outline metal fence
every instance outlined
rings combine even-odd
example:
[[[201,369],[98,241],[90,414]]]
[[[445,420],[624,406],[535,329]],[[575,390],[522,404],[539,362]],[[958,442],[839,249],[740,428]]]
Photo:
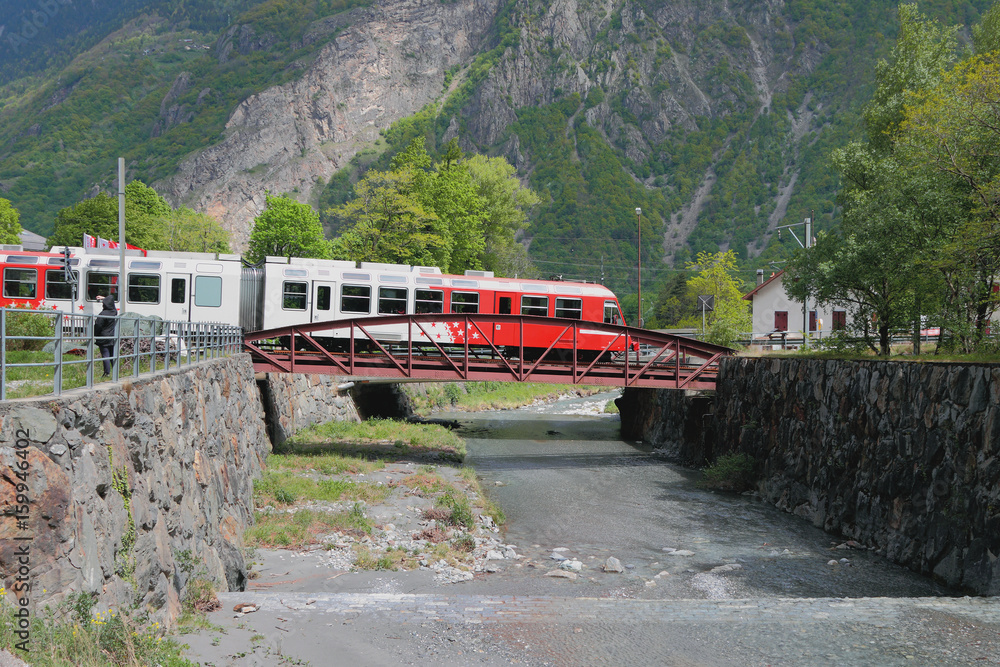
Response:
[[[94,337],[94,326],[97,315],[79,314],[71,315],[57,311],[2,308],[0,312],[0,400],[16,397],[52,394],[60,395],[64,390],[94,386],[98,369],[103,373],[103,360],[98,343],[110,348],[111,372],[107,379],[112,381],[188,365],[242,351],[242,332],[240,327],[228,324],[179,322],[126,314],[118,317],[114,338],[98,339]]]

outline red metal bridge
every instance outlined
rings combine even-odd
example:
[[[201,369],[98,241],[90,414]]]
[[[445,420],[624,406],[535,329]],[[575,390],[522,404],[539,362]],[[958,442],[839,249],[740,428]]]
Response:
[[[337,375],[353,380],[436,381],[508,381],[651,388],[714,389],[720,357],[732,355],[733,350],[684,337],[611,324],[518,315],[477,314],[434,314],[386,316],[320,322],[246,333],[243,346],[251,354],[256,371]]]

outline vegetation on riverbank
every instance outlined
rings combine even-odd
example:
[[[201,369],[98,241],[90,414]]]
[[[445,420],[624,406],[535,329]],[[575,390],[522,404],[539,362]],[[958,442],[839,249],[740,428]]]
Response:
[[[469,412],[510,409],[532,404],[537,401],[552,400],[560,396],[571,393],[581,396],[586,396],[607,391],[607,387],[602,387],[486,381],[482,382],[450,383],[424,383],[418,386],[405,384],[399,385],[410,399],[415,413],[424,417],[438,410],[455,410]]]
[[[318,447],[326,454],[333,452],[392,459],[402,456],[433,456],[447,460],[462,461],[466,453],[465,444],[463,440],[442,426],[431,424],[413,424],[387,419],[370,419],[363,422],[332,422],[312,426],[297,433],[288,441],[293,450],[301,454],[313,451]]]
[[[6,650],[16,657],[28,660],[33,667],[61,667],[65,665],[80,667],[105,667],[112,664],[121,667],[144,667],[149,664],[164,667],[196,667],[194,663],[180,656],[183,646],[173,639],[164,636],[165,630],[156,622],[150,622],[146,616],[134,610],[95,611],[96,596],[86,593],[71,594],[55,609],[48,608],[35,612],[31,618],[29,647],[30,653],[23,653],[14,647],[23,640],[14,633],[17,627],[16,606],[9,601],[6,590],[0,587],[0,650]]]

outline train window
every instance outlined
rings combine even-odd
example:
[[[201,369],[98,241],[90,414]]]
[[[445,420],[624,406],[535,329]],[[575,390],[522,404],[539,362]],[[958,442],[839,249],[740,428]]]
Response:
[[[545,285],[533,284],[529,284],[525,283],[521,285],[521,290],[529,292],[549,292],[549,286]]]
[[[439,278],[435,278],[417,277],[414,281],[419,285],[444,285],[443,280]]]
[[[512,314],[512,297],[507,296],[503,297],[498,297],[498,314]]]
[[[525,295],[521,297],[521,315],[547,316],[548,312],[548,297],[531,296]]]
[[[453,292],[451,295],[451,313],[463,313],[474,314],[479,312],[479,294],[474,292]]]
[[[7,263],[16,264],[34,264],[38,263],[38,256],[18,255],[11,255],[7,257]]]
[[[328,311],[331,309],[332,295],[332,288],[328,285],[321,285],[317,287],[316,298],[316,310]]]
[[[36,295],[37,281],[37,269],[4,268],[4,279],[3,296],[11,298],[17,298],[34,299]]]
[[[443,313],[443,307],[444,299],[443,292],[438,290],[425,290],[417,289],[415,292],[415,312],[418,314],[438,314]]]
[[[604,305],[604,315],[603,322],[609,324],[614,324],[616,325],[620,323],[620,314],[616,303],[612,301],[606,301]]]
[[[308,270],[302,269],[290,269],[284,269],[283,274],[286,277],[308,277],[309,273]]]
[[[407,277],[400,275],[379,275],[379,283],[407,284]]]
[[[199,275],[194,278],[194,298],[195,306],[202,307],[220,307],[222,303],[222,278],[217,276],[205,276]]]
[[[347,285],[343,285],[341,293],[341,312],[362,313],[366,314],[370,313],[371,286]]]
[[[555,303],[555,317],[559,318],[578,319],[582,319],[582,300],[570,298],[556,298]]]
[[[288,310],[306,310],[307,301],[308,283],[295,281],[284,281],[282,292],[282,308]]]
[[[454,287],[475,288],[479,287],[478,281],[474,280],[452,279],[451,283]]]
[[[94,301],[100,296],[106,296],[110,295],[114,297],[117,302],[118,298],[118,274],[114,273],[110,273],[88,272],[86,290],[85,292],[87,300]]]
[[[68,300],[73,298],[73,286],[78,283],[79,275],[75,270],[73,273],[73,279],[71,283],[64,282],[64,269],[57,269],[46,271],[45,298],[52,299]]]
[[[407,303],[408,290],[404,288],[379,287],[378,314],[405,314]]]
[[[162,262],[144,261],[131,261],[129,264],[129,268],[133,270],[140,270],[159,271],[162,267]]]
[[[63,266],[64,264],[64,258],[60,257],[53,257],[48,260],[48,265]],[[79,258],[70,258],[69,263],[72,266],[77,266],[81,263]]]
[[[134,303],[159,303],[160,299],[160,276],[147,274],[128,274],[128,282],[127,297],[129,302]]]
[[[181,304],[186,303],[187,299],[186,288],[186,278],[171,278],[171,303],[176,304]]]
[[[342,276],[344,280],[371,281],[371,275],[367,273],[359,273],[343,272]]]
[[[117,260],[91,259],[89,263],[89,267],[112,268],[118,269],[119,263]]]

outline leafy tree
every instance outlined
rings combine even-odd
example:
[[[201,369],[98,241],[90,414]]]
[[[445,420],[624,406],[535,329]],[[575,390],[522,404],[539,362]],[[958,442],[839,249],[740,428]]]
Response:
[[[503,158],[465,157],[455,141],[448,144],[441,162],[433,165],[421,135],[391,160],[389,171],[370,170],[356,185],[354,199],[330,211],[347,229],[335,242],[335,254],[340,257],[363,261],[384,261],[414,264],[432,264],[455,274],[468,269],[490,269],[500,274],[525,272],[529,267],[524,250],[515,240],[515,234],[525,226],[527,208],[537,202],[537,196],[527,188],[523,188],[514,176],[514,169]]]
[[[79,246],[82,242],[83,235],[99,236],[114,241],[118,241],[118,198],[102,192],[94,197],[60,210],[57,216],[53,233],[48,239],[49,245]],[[145,249],[167,249],[164,232],[163,217],[171,213],[170,205],[151,188],[140,181],[133,181],[125,186],[125,233],[127,242]]]
[[[21,244],[20,235],[23,230],[19,222],[19,211],[11,205],[10,201],[6,199],[0,198],[0,243],[7,244]]]
[[[750,331],[752,327],[752,319],[749,303],[742,299],[746,288],[735,274],[738,269],[737,259],[733,250],[711,254],[705,252],[699,253],[695,261],[687,263],[687,268],[698,273],[687,281],[688,297],[693,301],[700,295],[710,295],[714,297],[714,308],[707,320],[706,341],[721,345],[732,346],[742,333]]]
[[[476,192],[482,203],[482,224],[483,234],[482,267],[503,276],[524,275],[532,269],[524,246],[517,241],[517,235],[528,226],[527,211],[540,202],[539,196],[529,188],[522,186],[516,175],[516,169],[503,158],[474,155],[464,162],[474,184]]]
[[[359,261],[379,261],[410,264],[432,264],[445,242],[438,227],[438,219],[435,213],[425,208],[414,190],[415,172],[409,169],[393,171],[370,170],[355,187],[356,198],[334,210],[334,215],[345,220],[349,228],[332,244],[335,257]]]
[[[167,250],[178,251],[224,253],[231,253],[229,233],[213,218],[206,214],[194,211],[185,207],[181,207],[166,215],[163,221]]]
[[[330,244],[324,237],[318,214],[307,204],[300,203],[286,196],[278,196],[267,194],[265,210],[255,220],[249,241],[246,258],[249,262],[261,262],[267,256],[329,258],[331,254]]]
[[[789,280],[783,281],[788,295],[800,300],[808,296],[821,302],[838,303],[846,306],[874,350],[869,324],[878,332],[878,352],[888,355],[890,336],[913,321],[919,330],[919,314],[926,309],[925,295],[934,294],[934,279],[925,261],[934,248],[933,241],[955,216],[955,195],[934,175],[905,169],[896,150],[907,101],[913,93],[935,87],[954,58],[955,29],[944,27],[920,14],[914,5],[900,5],[900,33],[889,60],[880,60],[876,67],[877,82],[873,98],[864,111],[868,142],[854,142],[834,152],[833,161],[843,180],[843,222],[841,232],[822,235],[813,250],[797,253],[787,267]]]

